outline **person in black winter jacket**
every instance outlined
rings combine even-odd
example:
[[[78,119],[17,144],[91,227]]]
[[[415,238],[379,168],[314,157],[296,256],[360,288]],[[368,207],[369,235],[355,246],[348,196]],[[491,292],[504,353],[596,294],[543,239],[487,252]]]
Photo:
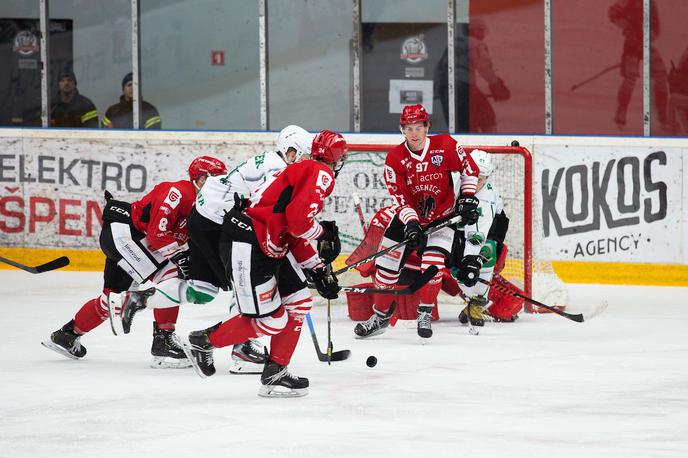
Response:
[[[105,115],[102,119],[102,127],[106,128],[133,129],[133,78],[132,73],[128,73],[124,78],[122,82],[122,93],[119,103],[113,105],[108,108]],[[161,119],[156,107],[145,101],[141,101],[139,124],[139,129],[161,129]]]
[[[52,127],[75,128],[98,128],[98,115],[96,107],[91,100],[79,93],[77,89],[77,82],[75,74],[70,70],[64,70],[58,76],[58,88],[59,88],[57,101],[52,105],[50,119],[50,124]]]

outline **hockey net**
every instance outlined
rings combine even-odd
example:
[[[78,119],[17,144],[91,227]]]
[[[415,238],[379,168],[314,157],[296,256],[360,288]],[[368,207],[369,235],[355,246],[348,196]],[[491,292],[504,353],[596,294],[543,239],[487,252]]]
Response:
[[[568,293],[566,286],[556,274],[546,252],[544,243],[537,243],[542,231],[538,212],[533,212],[533,208],[541,208],[536,204],[533,189],[533,168],[532,157],[528,149],[518,146],[463,146],[469,152],[478,149],[491,153],[495,169],[491,179],[502,196],[506,213],[510,220],[506,243],[509,249],[507,263],[502,275],[521,288],[527,295],[550,305],[562,305],[567,303]],[[337,220],[343,245],[342,253],[347,254],[354,250],[363,236],[360,220],[355,209],[352,196],[354,192],[360,196],[361,206],[366,222],[370,220],[379,209],[393,203],[382,178],[386,152],[395,145],[349,144],[349,155],[345,166],[337,178],[335,189],[324,210],[324,217],[332,217]],[[526,304],[526,312],[538,311]],[[350,276],[346,284],[360,279]]]

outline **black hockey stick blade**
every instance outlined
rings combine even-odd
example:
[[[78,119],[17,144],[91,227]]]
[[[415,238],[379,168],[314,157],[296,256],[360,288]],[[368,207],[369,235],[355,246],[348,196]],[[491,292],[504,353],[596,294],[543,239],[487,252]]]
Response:
[[[436,275],[438,271],[437,267],[433,265],[427,269],[413,282],[407,287],[413,294],[426,284]]]
[[[42,264],[34,267],[25,265],[0,256],[0,262],[2,262],[30,273],[36,274],[54,270],[67,266],[70,262],[69,257],[63,256]]]
[[[550,311],[569,320],[581,323],[585,321],[583,314],[571,314],[552,306],[550,306],[531,298],[514,291],[509,290],[496,283],[479,278],[478,281],[486,285],[496,288],[501,291],[513,296],[518,297],[532,304]]]
[[[415,293],[435,276],[438,270],[436,266],[431,266],[422,273],[416,280],[406,287],[398,289],[385,289],[370,287],[363,287],[345,286],[341,287],[341,291],[368,294],[383,294],[406,295],[410,295]]]
[[[321,351],[318,343],[317,338],[310,313],[306,313],[306,320],[309,328],[316,353],[319,361],[324,362],[328,362],[328,354]],[[351,351],[347,349],[343,350],[333,351],[330,356],[329,361],[333,362],[346,360],[350,357]]]

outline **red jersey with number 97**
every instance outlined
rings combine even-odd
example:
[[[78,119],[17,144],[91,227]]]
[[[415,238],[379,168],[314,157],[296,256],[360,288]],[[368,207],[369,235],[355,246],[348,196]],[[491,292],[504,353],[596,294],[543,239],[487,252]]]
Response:
[[[451,172],[461,172],[461,194],[475,194],[478,180],[479,169],[473,160],[451,136],[443,134],[434,136],[427,136],[423,151],[415,153],[410,151],[405,142],[393,148],[388,152],[385,163],[385,181],[389,191],[398,207],[397,213],[404,224],[413,219],[418,219],[423,225],[449,214],[455,203],[454,185]]]
[[[169,257],[177,251],[188,241],[187,220],[196,198],[196,190],[192,182],[187,179],[175,182],[161,182],[140,200],[132,203],[132,223],[137,230],[145,234],[151,249],[157,251],[165,257]]]
[[[284,257],[289,249],[293,249],[296,239],[314,240],[321,236],[324,230],[314,218],[322,210],[324,199],[332,193],[335,181],[333,171],[322,163],[314,160],[303,160],[292,164],[268,177],[251,195],[249,207],[246,212],[252,219],[257,238],[263,251],[267,256],[279,258]],[[310,255],[300,255],[294,252],[297,261],[301,262]]]

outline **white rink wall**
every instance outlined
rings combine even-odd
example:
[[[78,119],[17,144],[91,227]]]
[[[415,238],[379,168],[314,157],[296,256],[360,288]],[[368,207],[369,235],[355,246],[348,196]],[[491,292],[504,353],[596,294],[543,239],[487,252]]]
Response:
[[[688,205],[684,196],[688,194],[688,173],[684,165],[688,151],[688,140],[672,138],[501,136],[457,135],[459,143],[474,145],[508,145],[515,139],[534,154],[534,228],[536,248],[553,261],[688,265]],[[55,249],[96,250],[103,190],[108,189],[120,200],[135,200],[160,181],[185,179],[187,165],[195,156],[207,154],[225,160],[230,168],[259,153],[273,149],[277,133],[253,132],[190,132],[174,131],[152,132],[98,130],[62,130],[0,129],[0,249]],[[372,187],[380,198],[379,207],[386,193],[377,174],[384,156],[378,155],[368,177],[356,180],[344,170],[324,212],[336,218],[343,234],[345,251],[353,248],[362,235],[350,193]],[[344,134],[350,144],[397,144],[403,139],[400,134]]]

